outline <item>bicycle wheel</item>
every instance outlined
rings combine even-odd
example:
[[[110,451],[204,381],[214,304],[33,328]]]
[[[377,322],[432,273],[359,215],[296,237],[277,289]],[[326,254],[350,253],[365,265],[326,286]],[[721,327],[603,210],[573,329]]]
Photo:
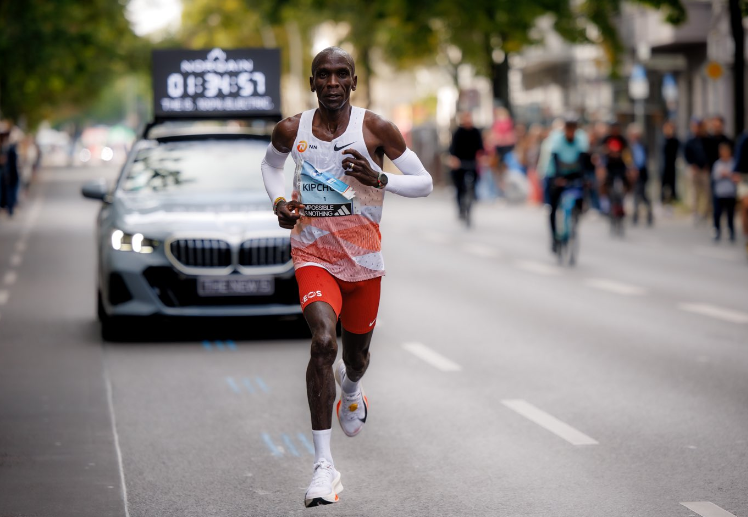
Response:
[[[568,252],[568,262],[569,266],[574,266],[578,260],[579,248],[578,228],[579,216],[579,212],[577,208],[572,213],[569,233]]]

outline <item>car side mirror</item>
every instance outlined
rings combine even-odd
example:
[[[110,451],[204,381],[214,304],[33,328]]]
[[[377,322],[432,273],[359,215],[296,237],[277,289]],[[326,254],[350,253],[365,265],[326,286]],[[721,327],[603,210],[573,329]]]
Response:
[[[102,179],[98,179],[87,182],[82,186],[81,191],[83,197],[96,200],[105,201],[109,193],[109,189],[106,180]]]

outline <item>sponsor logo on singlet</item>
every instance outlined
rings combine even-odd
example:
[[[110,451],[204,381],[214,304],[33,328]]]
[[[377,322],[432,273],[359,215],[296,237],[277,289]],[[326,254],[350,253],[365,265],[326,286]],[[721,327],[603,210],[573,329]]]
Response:
[[[302,153],[306,151],[308,146],[307,142],[303,140],[302,140],[298,142],[297,148],[298,152]]]

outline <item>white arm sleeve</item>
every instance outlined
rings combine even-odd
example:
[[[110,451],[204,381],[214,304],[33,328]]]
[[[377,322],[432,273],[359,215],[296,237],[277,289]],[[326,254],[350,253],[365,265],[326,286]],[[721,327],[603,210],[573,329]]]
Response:
[[[387,173],[388,181],[385,191],[411,198],[428,196],[433,191],[433,183],[430,175],[416,154],[407,147],[404,153],[393,161],[395,165],[404,175],[399,175]]]
[[[285,185],[283,168],[289,153],[282,153],[275,149],[271,142],[268,147],[264,158],[261,164],[261,170],[264,184],[272,204],[278,197],[285,197]]]

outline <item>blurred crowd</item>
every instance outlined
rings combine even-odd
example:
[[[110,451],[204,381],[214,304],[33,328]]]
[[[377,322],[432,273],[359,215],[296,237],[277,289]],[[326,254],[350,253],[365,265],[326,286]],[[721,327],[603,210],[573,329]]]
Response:
[[[41,160],[41,152],[33,136],[25,134],[20,128],[6,121],[0,121],[0,213],[6,213],[8,217],[13,217],[19,201],[31,183],[39,168]]]
[[[613,211],[608,190],[612,168],[618,168],[628,196],[632,223],[637,224],[641,213],[650,225],[655,221],[651,198],[654,194],[664,208],[663,213],[671,213],[677,205],[690,210],[697,225],[712,224],[714,240],[719,240],[723,236],[722,225],[726,225],[729,240],[735,241],[735,215],[738,208],[743,232],[748,242],[748,140],[744,134],[737,141],[725,132],[724,118],[718,115],[703,119],[692,119],[688,136],[680,138],[672,121],[666,121],[655,136],[645,141],[642,126],[633,122],[624,126],[616,121],[581,121],[571,114],[547,124],[515,124],[508,110],[500,107],[495,110],[492,126],[482,130],[473,127],[470,113],[460,113],[449,153],[453,180],[458,190],[464,189],[464,164],[476,161],[477,197],[505,197],[509,200],[528,200],[549,203],[549,176],[553,175],[552,149],[564,138],[566,124],[574,117],[574,134],[571,138],[590,158],[590,167],[594,174],[594,191],[591,196],[593,207],[605,215]],[[650,149],[646,141],[654,141],[658,144]]]

